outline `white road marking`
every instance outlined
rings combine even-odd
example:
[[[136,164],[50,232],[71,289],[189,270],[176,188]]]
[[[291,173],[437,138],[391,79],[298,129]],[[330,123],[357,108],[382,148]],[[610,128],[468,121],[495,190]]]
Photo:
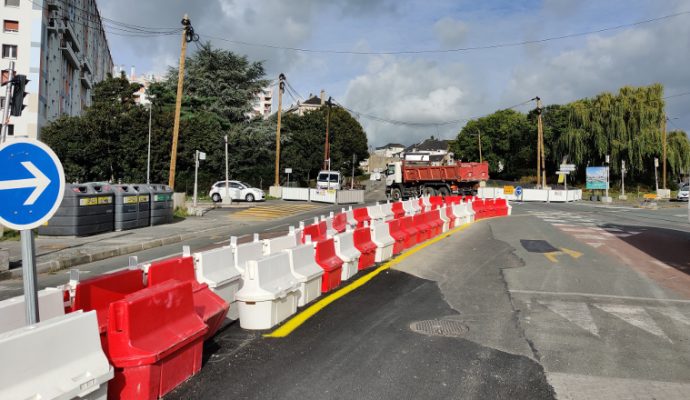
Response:
[[[665,263],[659,260],[655,260],[657,259],[651,261],[653,262],[653,263],[663,268],[668,269],[674,269]]]
[[[604,245],[604,243],[596,242],[587,242],[585,243],[595,248],[597,248],[603,245]]]
[[[529,290],[509,289],[509,292],[519,294],[543,295],[560,296],[571,296],[595,298],[604,298],[624,300],[652,301],[657,302],[662,302],[677,303],[690,304],[690,300],[679,299],[657,298],[626,296],[613,295],[577,292],[564,292],[542,291]]]
[[[598,329],[586,304],[582,302],[543,301],[537,301],[541,304],[545,306],[550,310],[555,313],[585,330],[598,337],[599,335]]]
[[[588,240],[607,240],[611,238],[604,235],[596,234],[575,234],[574,236],[579,239]]]
[[[0,291],[18,291],[21,289],[17,288],[9,287],[5,286],[0,286]]]
[[[690,318],[679,312],[676,308],[666,307],[648,307],[648,309],[655,311],[664,315],[674,320],[682,323],[686,325],[690,325]]]
[[[636,306],[632,306],[612,304],[592,304],[596,307],[617,317],[627,323],[643,330],[649,333],[671,342],[671,341],[645,310],[644,308]]]

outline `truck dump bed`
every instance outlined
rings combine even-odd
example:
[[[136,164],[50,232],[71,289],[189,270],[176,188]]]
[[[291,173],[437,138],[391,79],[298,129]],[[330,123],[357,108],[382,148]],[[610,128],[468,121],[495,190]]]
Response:
[[[454,165],[442,166],[431,166],[403,164],[403,180],[410,182],[441,181],[451,181],[467,182],[487,180],[489,177],[487,162],[481,163],[468,163],[460,162]]]

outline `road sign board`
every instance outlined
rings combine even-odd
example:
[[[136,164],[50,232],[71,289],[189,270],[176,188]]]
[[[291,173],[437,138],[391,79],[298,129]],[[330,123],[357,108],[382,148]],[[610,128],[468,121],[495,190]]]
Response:
[[[555,172],[557,173],[555,174],[560,175],[568,175],[571,171],[564,170],[560,170]]]
[[[33,229],[39,226],[51,218],[61,203],[64,193],[65,183],[63,167],[55,153],[45,144],[36,140],[26,139],[15,139],[0,146],[0,223],[15,230]]]
[[[515,187],[514,194],[519,197],[522,196],[523,190],[524,189],[520,186],[516,186],[518,187]]]
[[[287,174],[291,174],[292,172],[292,168],[285,168],[285,171],[283,171]]]
[[[506,195],[510,195],[514,194],[515,189],[513,186],[509,185],[505,185],[503,188],[504,190],[504,194]]]
[[[574,165],[576,164],[561,164],[558,168],[562,171],[571,171],[569,172],[575,171],[576,166]]]

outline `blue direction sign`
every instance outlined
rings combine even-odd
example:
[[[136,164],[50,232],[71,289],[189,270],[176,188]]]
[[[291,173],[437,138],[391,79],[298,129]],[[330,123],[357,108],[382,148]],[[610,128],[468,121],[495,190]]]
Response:
[[[15,230],[33,229],[39,226],[51,218],[61,203],[65,188],[63,167],[55,153],[46,145],[40,141],[27,139],[15,139],[0,146],[0,223]]]
[[[521,186],[517,186],[514,191],[516,197],[521,197],[523,192],[523,188]]]

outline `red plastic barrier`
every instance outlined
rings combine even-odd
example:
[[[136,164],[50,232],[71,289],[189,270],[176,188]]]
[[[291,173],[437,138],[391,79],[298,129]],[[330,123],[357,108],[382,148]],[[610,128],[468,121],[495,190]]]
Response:
[[[322,241],[327,239],[327,225],[325,221],[320,221],[319,223],[306,226],[305,227],[302,232],[301,242],[305,244],[306,236],[311,236],[311,242],[317,242]]]
[[[415,225],[413,220],[413,216],[405,216],[400,219],[401,228],[406,234],[405,248],[408,249],[412,247],[417,244],[417,239],[419,231]]]
[[[426,217],[425,213],[420,213],[413,216],[413,224],[418,230],[416,242],[421,243],[425,241],[430,238],[430,226],[426,222]]]
[[[371,222],[371,219],[368,213],[368,211],[366,207],[360,207],[362,208],[353,209],[353,216],[357,222],[357,228],[361,228]]]
[[[153,287],[166,281],[173,280],[184,282],[188,282],[192,283],[193,293],[194,308],[197,314],[209,328],[205,340],[213,336],[221,326],[229,309],[229,304],[210,290],[207,284],[202,284],[197,281],[195,275],[193,257],[178,257],[152,263],[148,271],[148,287]]]
[[[405,215],[405,211],[403,207],[403,202],[400,201],[392,203],[392,207],[391,209],[394,214],[394,218],[397,219],[401,218]]]
[[[440,209],[436,209],[426,213],[426,221],[430,228],[430,237],[434,237],[440,235],[443,231],[443,226],[444,222],[440,217]]]
[[[455,221],[457,220],[453,211],[452,205],[449,204],[445,209],[446,215],[449,219],[449,229],[453,229],[456,225]]]
[[[353,235],[354,245],[361,253],[359,260],[358,269],[361,270],[371,267],[375,264],[375,254],[377,246],[371,239],[371,230],[367,227],[354,229]]]
[[[324,274],[322,276],[322,284],[321,291],[325,293],[338,287],[341,283],[341,279],[343,260],[338,257],[335,252],[335,248],[333,239],[328,239],[326,240],[320,241],[315,244],[315,260],[320,267],[324,270]]]
[[[491,216],[491,211],[487,202],[483,199],[477,199],[472,202],[472,206],[475,213],[475,220],[487,218]]]
[[[80,281],[75,290],[75,297],[70,311],[82,310],[87,311],[95,310],[97,314],[97,318],[103,344],[105,346],[105,334],[108,318],[108,310],[111,303],[122,299],[128,295],[144,289],[143,276],[143,271],[137,269],[135,270],[123,270],[98,276]]]
[[[498,198],[500,199],[496,199],[496,206],[498,210],[498,215],[503,216],[507,216],[508,214],[508,207],[507,200],[502,198]]]
[[[341,213],[335,214],[333,220],[332,225],[333,229],[337,231],[339,233],[345,232],[345,231],[347,227],[347,217],[346,213],[342,212]]]
[[[437,208],[442,206],[444,202],[444,200],[443,196],[431,196],[429,199],[429,200],[432,205],[433,206]]]
[[[115,368],[115,376],[108,384],[108,399],[158,399],[201,370],[203,338],[208,328],[195,312],[191,282],[168,281],[150,288],[144,289],[115,302],[110,306],[107,333],[109,340],[106,352],[111,363]]]
[[[405,242],[407,238],[407,234],[401,227],[401,220],[397,219],[394,219],[387,222],[389,226],[389,233],[395,240],[393,248],[393,253],[398,254],[402,252],[405,248]]]

